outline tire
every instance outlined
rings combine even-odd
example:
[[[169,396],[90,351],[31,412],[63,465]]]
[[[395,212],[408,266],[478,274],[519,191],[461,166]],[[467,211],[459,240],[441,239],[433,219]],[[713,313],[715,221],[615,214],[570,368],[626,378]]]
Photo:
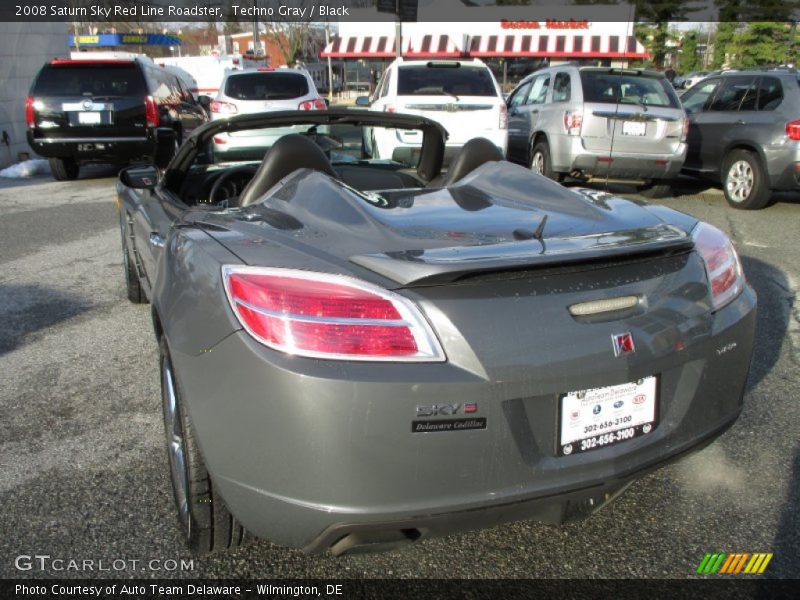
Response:
[[[121,231],[123,258],[123,268],[125,276],[126,286],[126,291],[129,301],[135,304],[143,304],[147,303],[147,299],[141,286],[141,284],[135,264],[131,259],[130,253],[125,232],[124,224],[121,222]]]
[[[180,387],[175,375],[166,339],[163,335],[160,340],[160,362],[163,412],[171,483],[178,519],[188,547],[194,552],[200,554],[237,548],[245,543],[245,530],[231,514],[217,491],[208,472],[196,441],[193,427],[180,393]]]
[[[727,201],[731,207],[738,209],[753,210],[764,208],[769,202],[772,195],[759,157],[752,152],[740,148],[729,153],[723,162],[722,179],[723,192]]]
[[[54,177],[58,181],[74,180],[78,177],[80,168],[79,164],[72,158],[49,158],[49,163],[50,169]]]
[[[543,175],[548,178],[561,183],[565,178],[565,174],[561,172],[557,172],[553,170],[550,155],[549,144],[545,141],[539,141],[533,147],[530,153],[530,161],[529,166],[532,171]]]
[[[644,186],[639,189],[639,194],[647,198],[654,199],[668,198],[672,196],[672,185],[669,181],[656,179],[649,182]]]

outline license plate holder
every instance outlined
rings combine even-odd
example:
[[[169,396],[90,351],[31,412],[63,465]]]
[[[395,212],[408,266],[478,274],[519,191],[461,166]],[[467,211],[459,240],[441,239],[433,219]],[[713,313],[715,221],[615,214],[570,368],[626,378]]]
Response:
[[[658,403],[658,376],[649,376],[632,382],[617,385],[565,393],[559,396],[559,419],[557,452],[560,457],[604,448],[651,433],[657,427]]]
[[[623,121],[622,128],[622,134],[628,136],[641,137],[646,135],[646,122],[642,121]]]

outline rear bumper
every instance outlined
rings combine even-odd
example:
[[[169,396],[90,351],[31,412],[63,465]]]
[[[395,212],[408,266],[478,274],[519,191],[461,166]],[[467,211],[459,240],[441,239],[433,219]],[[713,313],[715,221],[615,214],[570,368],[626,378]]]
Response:
[[[29,145],[34,152],[45,158],[72,158],[81,162],[125,162],[138,158],[152,158],[155,154],[158,146],[155,137],[131,137],[125,136],[89,138],[34,138],[30,130],[27,135]]]
[[[687,147],[685,143],[678,144],[675,152],[669,153],[647,154],[624,152],[614,149],[612,153],[590,151],[585,147],[581,138],[577,136],[554,136],[551,151],[554,169],[563,172],[581,171],[587,174],[597,176],[601,175],[625,179],[671,179],[679,174],[686,157]]]
[[[552,357],[543,364],[531,364],[528,376],[518,380],[485,378],[466,366],[470,360],[448,351],[452,362],[412,365],[335,363],[288,357],[263,348],[241,331],[227,337],[210,351],[195,356],[170,348],[178,377],[208,468],[229,508],[250,532],[278,543],[311,551],[345,551],[350,546],[390,546],[426,537],[526,518],[555,523],[591,513],[643,473],[713,440],[739,416],[752,352],[755,322],[755,295],[748,287],[738,299],[714,315],[710,331],[684,331],[685,348],[679,353],[663,349],[671,334],[640,342],[638,364],[617,363],[617,373],[578,357]],[[606,448],[569,456],[556,455],[559,393],[625,382],[655,374],[659,376],[659,424],[650,434]],[[415,406],[435,403],[476,403],[488,426],[482,430],[410,433]]]
[[[764,151],[770,183],[770,188],[777,191],[793,191],[800,190],[800,142],[789,142],[765,147]]]

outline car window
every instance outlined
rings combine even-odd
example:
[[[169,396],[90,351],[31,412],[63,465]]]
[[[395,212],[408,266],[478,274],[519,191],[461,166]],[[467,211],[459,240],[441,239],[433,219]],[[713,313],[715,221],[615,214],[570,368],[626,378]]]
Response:
[[[671,86],[665,78],[645,76],[607,71],[597,71],[585,70],[580,73],[583,89],[584,101],[595,103],[626,103],[678,108],[680,103]]]
[[[565,102],[570,100],[571,92],[570,75],[567,73],[557,73],[554,80],[553,87],[553,102]]]
[[[166,101],[173,97],[174,93],[173,87],[170,80],[162,71],[154,70],[151,75],[152,75],[153,88],[152,88],[151,93],[156,100]]]
[[[545,102],[547,93],[550,83],[550,74],[544,74],[535,78],[527,101],[528,104],[542,104]]]
[[[42,69],[34,87],[33,94],[39,96],[102,96],[106,95],[117,96],[146,96],[145,83],[139,68],[133,64],[127,65],[87,64],[53,65],[47,65]]]
[[[384,97],[388,95],[390,90],[391,82],[391,70],[387,70],[386,74],[384,78],[383,85],[381,89],[380,97]]]
[[[700,83],[688,91],[681,97],[681,101],[686,112],[690,114],[698,113],[705,109],[718,86],[720,79],[710,79]]]
[[[754,83],[755,78],[752,76],[732,76],[724,79],[721,87],[717,92],[711,104],[708,109],[710,111],[737,111]]]
[[[512,95],[509,99],[508,106],[512,108],[522,105],[526,102],[532,84],[531,80],[518,88]]]
[[[758,110],[773,110],[779,106],[783,99],[783,92],[781,82],[778,78],[765,76],[761,78],[758,88],[758,93],[757,106]]]
[[[302,74],[296,73],[266,72],[255,72],[238,74],[229,76],[226,83],[224,92],[226,96],[239,100],[290,99],[304,96],[309,93],[308,81]]]
[[[488,68],[482,67],[471,67],[433,66],[424,65],[420,66],[407,66],[398,68],[398,89],[397,94],[401,96],[412,95],[437,95],[441,94],[461,96],[497,96],[494,80]]]

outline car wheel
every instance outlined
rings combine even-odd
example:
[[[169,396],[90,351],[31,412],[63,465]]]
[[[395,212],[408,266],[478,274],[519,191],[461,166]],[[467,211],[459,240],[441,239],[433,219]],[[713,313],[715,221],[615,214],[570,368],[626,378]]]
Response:
[[[147,303],[146,297],[142,288],[135,264],[131,259],[124,227],[121,222],[121,231],[123,258],[123,267],[125,275],[127,297],[132,303],[139,304]]]
[[[49,158],[49,163],[50,169],[55,179],[59,181],[74,180],[78,177],[80,168],[79,164],[74,159],[68,158]]]
[[[771,194],[760,159],[752,152],[745,150],[734,150],[726,158],[723,164],[723,172],[722,181],[724,194],[730,206],[738,209],[753,210],[760,209],[766,206],[770,200]]]
[[[192,424],[182,398],[165,337],[161,336],[160,345],[160,361],[163,410],[171,483],[179,522],[188,546],[194,552],[203,553],[240,547],[245,541],[245,530],[231,514],[217,491],[198,448]]]
[[[534,145],[531,152],[530,169],[534,172],[542,175],[558,182],[562,182],[565,177],[564,173],[553,171],[550,157],[549,144],[543,140]]]
[[[643,187],[639,188],[639,194],[647,198],[656,199],[670,197],[672,194],[672,185],[669,181],[656,179],[657,180],[651,180],[644,185]]]

